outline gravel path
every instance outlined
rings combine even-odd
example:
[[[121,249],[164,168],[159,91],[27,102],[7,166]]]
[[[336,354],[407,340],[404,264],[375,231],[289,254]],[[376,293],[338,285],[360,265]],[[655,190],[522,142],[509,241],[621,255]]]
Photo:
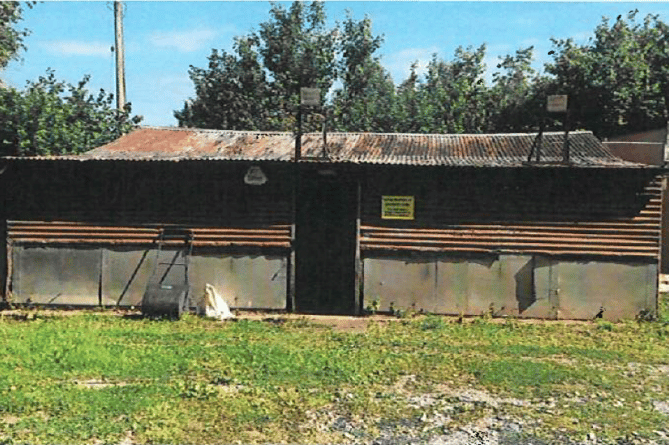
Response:
[[[539,401],[535,400],[531,401],[513,398],[500,398],[483,391],[471,388],[457,389],[440,388],[437,394],[408,395],[408,402],[419,411],[423,410],[424,414],[414,419],[403,419],[399,422],[389,423],[377,422],[373,425],[366,424],[361,420],[350,419],[322,409],[308,414],[307,428],[317,428],[322,431],[331,431],[340,432],[351,444],[362,445],[398,445],[415,444],[438,445],[669,445],[669,403],[657,401],[653,404],[655,409],[667,416],[667,423],[655,433],[657,437],[652,439],[639,437],[638,435],[615,441],[607,441],[598,437],[596,431],[589,432],[586,437],[578,440],[559,434],[549,441],[533,436],[531,432],[541,427],[541,420],[516,418],[505,413],[505,407],[520,407],[529,410],[541,410],[547,413],[556,406],[556,401],[551,398]],[[459,413],[476,411],[485,415],[463,425],[458,425],[457,418]],[[370,439],[370,430],[380,432]],[[575,403],[585,403],[580,399],[574,399]]]

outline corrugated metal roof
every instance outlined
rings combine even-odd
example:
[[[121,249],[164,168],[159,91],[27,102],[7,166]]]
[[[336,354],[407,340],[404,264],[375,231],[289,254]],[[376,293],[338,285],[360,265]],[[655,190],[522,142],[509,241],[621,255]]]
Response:
[[[327,145],[321,133],[310,133],[302,135],[302,161],[410,165],[432,165],[490,167],[517,167],[526,165],[536,134],[390,134],[364,133],[327,133]],[[250,132],[180,128],[141,127],[110,143],[77,156],[57,157],[63,159],[84,161],[99,160],[165,161],[202,160],[254,161],[292,161],[294,156],[295,138],[293,133],[265,132]],[[590,131],[576,131],[569,134],[571,166],[588,167],[643,167],[642,165],[624,161],[612,154]],[[561,164],[564,133],[550,132],[543,134],[540,165]]]

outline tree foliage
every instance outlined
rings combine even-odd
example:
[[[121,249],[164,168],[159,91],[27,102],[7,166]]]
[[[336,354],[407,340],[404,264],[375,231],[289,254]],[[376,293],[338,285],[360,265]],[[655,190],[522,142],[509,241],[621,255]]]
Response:
[[[5,68],[10,61],[17,58],[21,50],[25,49],[24,40],[29,34],[29,30],[16,28],[23,15],[23,7],[18,1],[2,1],[0,4],[0,69]],[[25,4],[31,8],[33,3],[29,2]]]
[[[341,80],[341,86],[335,89],[332,102],[334,129],[341,131],[391,132],[396,130],[397,123],[393,116],[396,101],[394,84],[390,75],[381,64],[380,58],[374,54],[381,46],[384,39],[380,36],[374,36],[372,32],[372,23],[369,17],[357,22],[349,15],[342,27],[339,48],[341,55],[337,65],[338,76]]]
[[[235,55],[213,50],[209,58],[208,68],[204,69],[191,66],[189,70],[190,77],[194,84],[197,99],[186,103],[183,109],[174,113],[180,125],[185,126],[218,129],[243,129],[247,130],[264,129],[268,116],[267,98],[269,94],[267,80],[263,69],[259,62],[255,43],[253,38],[238,38],[235,43]]]
[[[258,32],[236,38],[232,54],[213,50],[206,69],[190,66],[189,74],[195,86],[196,97],[174,113],[180,126],[201,127],[242,130],[292,130],[295,124],[295,116],[299,101],[300,87],[320,87],[324,96],[336,78],[335,61],[336,29],[326,29],[324,7],[320,1],[307,4],[295,1],[287,11],[281,4],[273,4],[270,13],[270,20],[261,24]]]
[[[551,90],[570,95],[570,109],[574,126],[591,129],[600,135],[607,136],[627,132],[644,130],[665,125],[669,103],[669,81],[668,75],[669,51],[667,26],[655,16],[650,15],[641,23],[637,23],[636,16],[638,11],[629,11],[626,19],[621,15],[612,24],[606,18],[596,27],[594,40],[585,45],[576,45],[571,39],[553,40],[555,50],[552,63],[546,64],[546,72],[553,76]]]
[[[29,82],[24,91],[11,88],[0,88],[0,155],[9,156],[53,155],[76,154],[114,140],[140,122],[140,117],[130,117],[130,104],[122,111],[113,108],[113,95],[107,94],[102,90],[96,95],[89,94],[86,87],[90,77],[85,76],[76,86],[57,80],[53,71],[49,69],[45,76],[41,76],[37,81]]]
[[[293,130],[298,107],[299,86],[319,86],[331,116],[330,127],[338,131],[437,133],[530,132],[540,129],[562,129],[564,116],[546,114],[545,107],[547,95],[569,94],[570,127],[589,129],[601,137],[663,126],[669,116],[669,27],[656,16],[649,15],[640,23],[635,10],[611,22],[604,17],[594,31],[594,38],[585,44],[577,44],[571,39],[553,39],[552,59],[540,74],[533,69],[534,47],[520,48],[513,54],[503,56],[492,70],[492,82],[486,85],[486,46],[458,48],[450,61],[434,55],[423,71],[414,63],[407,78],[395,84],[378,55],[384,39],[373,34],[371,19],[355,20],[349,15],[345,21],[331,29],[326,28],[324,4],[295,2],[289,9],[273,4],[268,22],[260,23],[259,31],[237,39],[231,55],[213,50],[207,69],[191,67],[189,73],[195,85],[196,97],[175,113],[180,126],[246,130]]]

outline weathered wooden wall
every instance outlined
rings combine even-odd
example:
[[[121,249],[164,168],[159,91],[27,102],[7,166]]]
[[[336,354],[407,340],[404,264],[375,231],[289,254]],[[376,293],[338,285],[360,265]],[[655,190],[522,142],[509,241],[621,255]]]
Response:
[[[76,305],[119,304],[129,306],[138,304],[153,266],[157,242],[164,227],[187,229],[192,235],[193,255],[189,272],[192,293],[197,296],[202,293],[205,282],[216,285],[233,306],[281,309],[286,308],[287,270],[291,246],[292,190],[290,171],[287,165],[262,165],[268,180],[264,185],[248,185],[243,182],[250,163],[163,162],[87,162],[65,161],[38,162],[26,160],[10,164],[9,175],[12,186],[7,195],[9,257],[13,263],[10,278],[12,301]],[[172,240],[163,247],[177,249],[181,242]]]

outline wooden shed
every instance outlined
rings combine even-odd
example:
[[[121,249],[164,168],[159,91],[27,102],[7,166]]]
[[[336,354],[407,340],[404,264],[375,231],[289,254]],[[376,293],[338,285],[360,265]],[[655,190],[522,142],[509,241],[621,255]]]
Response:
[[[189,281],[193,300],[201,295],[206,282],[216,287],[232,307],[307,312],[356,314],[373,304],[383,310],[411,308],[435,313],[477,315],[484,313],[525,317],[585,319],[601,314],[608,319],[629,318],[656,311],[660,224],[660,180],[662,168],[627,162],[612,155],[590,132],[570,132],[568,162],[564,162],[564,133],[543,133],[540,160],[536,161],[537,134],[441,135],[342,133],[302,135],[302,158],[294,159],[295,137],[289,133],[243,132],[144,127],[80,156],[1,159],[6,249],[1,255],[5,300],[17,303],[132,306],[139,304],[155,262],[156,246],[165,230],[179,228],[191,235]],[[174,259],[184,254],[177,242],[167,240],[164,248],[174,252]]]

